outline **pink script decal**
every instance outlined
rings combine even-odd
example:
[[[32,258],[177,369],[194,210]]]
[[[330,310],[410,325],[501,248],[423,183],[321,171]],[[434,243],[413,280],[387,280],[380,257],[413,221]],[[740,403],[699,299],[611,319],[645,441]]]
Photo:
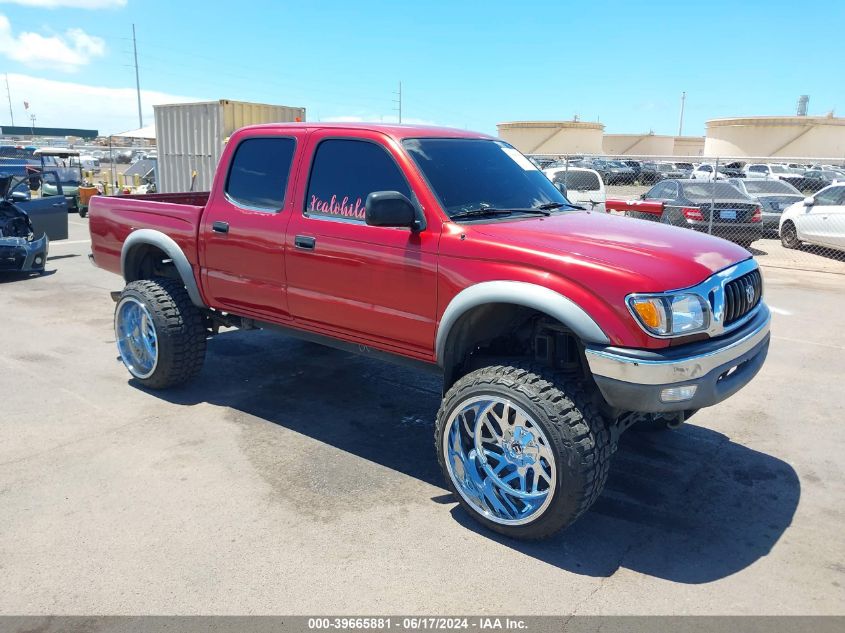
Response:
[[[344,196],[340,202],[338,202],[338,197],[334,194],[329,201],[323,200],[312,194],[308,210],[320,213],[354,218],[363,220],[365,217],[365,204],[359,196],[354,205],[350,203],[348,196]]]

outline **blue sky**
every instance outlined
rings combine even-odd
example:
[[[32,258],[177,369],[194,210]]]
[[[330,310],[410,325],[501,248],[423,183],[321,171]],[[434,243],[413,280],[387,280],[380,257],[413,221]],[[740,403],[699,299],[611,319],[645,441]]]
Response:
[[[684,133],[701,135],[706,119],[726,116],[792,114],[799,94],[810,94],[810,113],[845,112],[845,86],[840,69],[845,61],[842,27],[845,22],[845,0],[816,0],[809,11],[793,1],[621,2],[480,2],[256,1],[232,3],[177,0],[1,0],[0,7],[0,70],[9,73],[17,123],[27,115],[21,101],[28,99],[40,125],[95,126],[108,133],[138,125],[131,91],[86,91],[85,86],[115,89],[135,88],[131,54],[131,23],[136,23],[142,86],[149,120],[152,102],[191,98],[208,99],[227,98],[307,107],[309,120],[340,118],[391,121],[396,115],[393,101],[399,80],[403,82],[404,118],[496,133],[496,122],[530,119],[600,119],[608,133],[676,133],[680,92],[688,92]],[[8,106],[0,100],[0,122],[8,124]]]

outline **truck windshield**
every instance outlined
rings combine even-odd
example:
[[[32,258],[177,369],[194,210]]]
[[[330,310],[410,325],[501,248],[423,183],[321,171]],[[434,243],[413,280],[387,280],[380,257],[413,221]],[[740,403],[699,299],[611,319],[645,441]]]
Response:
[[[448,138],[404,139],[403,145],[422,172],[448,215],[488,208],[516,210],[538,208],[542,205],[560,204],[563,211],[572,208],[561,193],[535,165],[507,143],[490,139]]]

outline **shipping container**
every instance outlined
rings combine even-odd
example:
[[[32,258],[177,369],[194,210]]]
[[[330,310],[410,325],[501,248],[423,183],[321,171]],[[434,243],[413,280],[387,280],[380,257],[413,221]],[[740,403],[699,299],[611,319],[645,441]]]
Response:
[[[305,108],[270,105],[224,100],[210,102],[154,105],[158,161],[157,170],[157,191],[167,193],[186,191],[208,191],[211,186],[215,170],[227,138],[237,129],[249,125],[265,123],[306,121]],[[195,170],[197,174],[192,186],[192,175]]]

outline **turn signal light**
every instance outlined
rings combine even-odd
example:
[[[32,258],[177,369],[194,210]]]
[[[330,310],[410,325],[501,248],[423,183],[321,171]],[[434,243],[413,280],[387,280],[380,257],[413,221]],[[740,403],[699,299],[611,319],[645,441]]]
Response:
[[[633,303],[633,307],[642,321],[644,325],[656,330],[660,328],[663,323],[661,313],[656,304],[657,302],[646,301],[642,302]]]
[[[762,218],[762,210],[760,206],[754,208],[753,214],[751,218],[751,222],[753,223],[757,222],[761,222]]]
[[[704,217],[700,209],[693,207],[688,208],[683,208],[682,211],[685,218],[689,220],[698,221],[703,221]]]

